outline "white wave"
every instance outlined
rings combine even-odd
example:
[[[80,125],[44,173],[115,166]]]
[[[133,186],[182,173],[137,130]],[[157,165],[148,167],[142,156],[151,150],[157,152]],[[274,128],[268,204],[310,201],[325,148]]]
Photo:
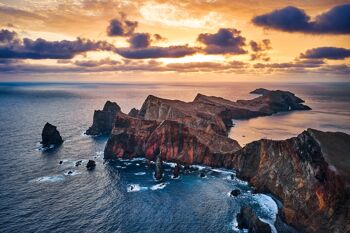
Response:
[[[103,156],[104,155],[104,151],[98,151],[94,153],[98,156]]]
[[[176,177],[173,176],[175,175],[171,175],[171,179],[180,179],[180,175]]]
[[[162,162],[165,164],[173,168],[176,168],[174,167],[178,164],[171,162]]]
[[[205,168],[209,168],[208,167],[200,165],[192,165],[189,167],[195,168],[201,171],[202,170],[207,169]]]
[[[164,189],[167,185],[169,183],[161,183],[154,185],[150,187],[151,190],[155,190]]]
[[[59,182],[64,180],[64,176],[62,175],[55,175],[51,176],[46,176],[40,177],[32,181],[41,183],[44,182]]]
[[[236,231],[240,231],[240,229],[238,227],[238,223],[236,218],[235,216],[233,220],[230,224],[232,228],[232,230]]]
[[[134,175],[141,176],[141,175],[145,175],[147,173],[145,172],[136,172],[138,173],[134,173]]]
[[[276,220],[276,215],[278,212],[278,207],[276,203],[270,196],[263,194],[254,194],[253,196],[254,200],[258,203],[261,209],[271,220],[269,220],[261,218],[261,220],[265,221],[265,222],[273,224]]]
[[[149,189],[146,187],[142,187],[138,184],[129,184],[127,187],[127,192],[134,192],[143,191]]]
[[[223,169],[210,169],[213,171],[219,173],[227,174],[231,174],[235,175],[235,172]]]

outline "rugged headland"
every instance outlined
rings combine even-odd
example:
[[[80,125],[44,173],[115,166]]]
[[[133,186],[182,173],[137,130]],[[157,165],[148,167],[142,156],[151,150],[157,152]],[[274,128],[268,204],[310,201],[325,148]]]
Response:
[[[223,167],[235,169],[239,177],[250,182],[258,192],[271,193],[283,203],[278,217],[301,232],[350,232],[350,203],[349,194],[350,160],[350,136],[346,134],[323,132],[312,129],[308,129],[296,137],[281,141],[263,139],[249,144],[242,148],[236,141],[227,137],[229,130],[232,126],[232,119],[247,119],[260,116],[267,116],[278,112],[298,110],[309,110],[310,108],[302,103],[305,102],[291,92],[276,90],[257,89],[251,93],[260,95],[252,100],[231,101],[223,98],[198,94],[192,102],[187,102],[159,98],[151,95],[147,97],[140,110],[134,109],[128,114],[121,113],[120,108],[113,107],[113,111],[106,111],[106,105],[103,111],[95,111],[93,126],[88,130],[87,134],[98,135],[110,132],[110,136],[105,148],[104,159],[129,158],[144,156],[150,160],[157,160],[155,151],[160,150],[162,160],[174,162],[185,165],[202,164],[214,167]],[[107,102],[108,107],[112,102]]]

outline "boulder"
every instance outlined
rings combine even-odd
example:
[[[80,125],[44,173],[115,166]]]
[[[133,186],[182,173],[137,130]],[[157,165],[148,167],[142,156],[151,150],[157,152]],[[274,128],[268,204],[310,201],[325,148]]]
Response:
[[[237,217],[238,228],[241,229],[248,229],[248,233],[272,233],[272,229],[271,229],[270,225],[260,220],[253,209],[249,207],[242,207],[236,217]]]
[[[92,125],[86,132],[87,135],[99,135],[110,134],[111,130],[112,130],[115,119],[116,114],[121,111],[121,110],[118,104],[114,102],[107,101],[104,106],[103,110],[95,110],[93,119],[93,123]]]
[[[63,142],[63,140],[56,126],[49,124],[51,123],[46,123],[43,129],[42,134],[42,139],[41,144],[45,147],[56,146],[54,147],[61,145]]]
[[[86,166],[87,170],[93,170],[96,166],[96,164],[94,160],[89,160]]]
[[[230,192],[230,196],[236,197],[241,194],[241,191],[239,189],[235,189]]]

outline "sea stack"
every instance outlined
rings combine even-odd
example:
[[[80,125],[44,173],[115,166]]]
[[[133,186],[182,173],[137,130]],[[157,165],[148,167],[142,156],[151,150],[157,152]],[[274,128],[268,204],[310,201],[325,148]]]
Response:
[[[163,176],[162,160],[161,155],[159,148],[157,148],[154,152],[154,153],[156,157],[156,166],[155,175],[155,179],[158,181],[162,180]]]
[[[42,139],[41,143],[43,146],[44,147],[48,147],[52,146],[52,145],[56,147],[62,144],[63,142],[63,140],[56,126],[52,125],[51,124],[47,122],[44,127],[42,133]]]
[[[178,164],[177,163],[173,170],[173,178],[178,178],[180,174],[180,165]]]

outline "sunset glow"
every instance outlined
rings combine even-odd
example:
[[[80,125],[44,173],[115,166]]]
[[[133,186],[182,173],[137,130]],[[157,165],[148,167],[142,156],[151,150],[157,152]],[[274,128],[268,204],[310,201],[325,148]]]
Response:
[[[349,26],[350,4],[345,1],[288,1],[288,4],[282,1],[228,1],[224,0],[204,1],[156,1],[98,0],[58,1],[0,0],[1,28],[0,55],[0,74],[3,80],[13,80],[13,75],[22,80],[29,76],[35,80],[40,80],[47,73],[68,73],[72,76],[92,74],[88,81],[94,81],[98,74],[108,74],[105,81],[115,81],[128,80],[131,74],[137,74],[138,80],[149,81],[146,76],[161,77],[163,73],[171,73],[168,80],[177,81],[187,72],[188,81],[194,81],[195,73],[201,73],[201,78],[210,81],[214,74],[220,73],[223,81],[236,81],[243,77],[246,81],[259,80],[294,80],[303,75],[317,81],[338,80],[346,80],[350,73],[350,53]]]

